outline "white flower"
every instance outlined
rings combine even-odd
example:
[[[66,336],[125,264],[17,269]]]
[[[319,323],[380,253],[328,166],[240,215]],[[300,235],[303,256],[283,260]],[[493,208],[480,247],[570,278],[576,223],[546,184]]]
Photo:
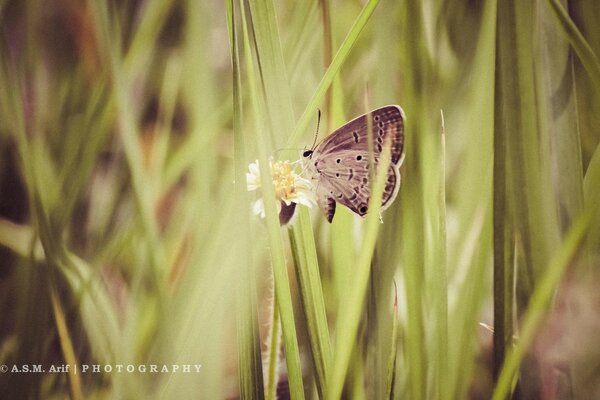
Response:
[[[277,201],[277,211],[281,213],[282,203],[289,207],[292,203],[301,204],[310,207],[317,202],[315,196],[312,190],[312,185],[310,181],[303,178],[293,171],[292,164],[288,161],[277,161],[269,160],[273,184]],[[252,204],[252,213],[263,218],[265,217],[264,202],[260,191],[261,187],[261,180],[259,164],[258,160],[249,164],[249,172],[246,174],[248,191],[257,191],[259,198]]]

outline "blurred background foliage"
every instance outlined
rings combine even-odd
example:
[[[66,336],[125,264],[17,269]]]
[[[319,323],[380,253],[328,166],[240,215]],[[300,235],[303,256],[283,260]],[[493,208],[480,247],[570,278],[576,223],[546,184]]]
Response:
[[[0,365],[103,364],[202,364],[201,373],[0,374],[0,398],[277,398],[546,399],[584,399],[600,397],[598,262],[600,243],[600,62],[600,9],[594,0],[419,1],[359,0],[270,1],[266,0],[0,1]],[[272,156],[296,160],[313,139],[317,107],[323,111],[320,138],[353,117],[385,104],[400,104],[406,112],[406,152],[400,194],[379,225],[377,214],[363,220],[340,206],[330,226],[318,211],[299,207],[291,227],[278,227],[274,205],[267,204],[266,221],[249,214],[252,196],[246,192],[245,173],[250,162]]]

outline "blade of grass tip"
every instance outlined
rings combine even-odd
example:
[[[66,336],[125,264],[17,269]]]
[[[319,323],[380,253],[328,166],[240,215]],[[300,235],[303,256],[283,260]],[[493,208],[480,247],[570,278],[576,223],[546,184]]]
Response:
[[[397,288],[396,283],[394,279],[394,300],[392,318],[391,347],[388,362],[386,386],[385,394],[388,399],[392,400],[395,398],[394,394],[395,386],[397,346],[398,324],[398,311]]]
[[[559,284],[564,273],[584,242],[586,234],[597,217],[600,210],[600,202],[595,202],[587,204],[568,232],[563,243],[554,254],[538,285],[530,298],[529,305],[522,320],[521,328],[519,334],[519,339],[515,347],[509,352],[499,376],[492,400],[503,400],[509,396],[515,376],[526,351],[533,340],[535,334],[548,308],[556,289]]]
[[[370,268],[380,223],[380,216],[381,200],[388,170],[390,165],[390,153],[391,143],[386,140],[373,186],[372,195],[369,201],[369,213],[365,222],[363,244],[356,264],[354,282],[349,293],[347,302],[338,306],[339,314],[336,330],[336,335],[333,365],[331,369],[331,376],[328,381],[328,390],[326,399],[340,399],[344,384],[353,348],[354,350],[364,300],[367,290],[370,273]]]
[[[546,0],[549,6],[557,19],[557,21],[565,34],[567,39],[575,51],[582,64],[588,73],[594,85],[597,92],[600,91],[600,63],[598,58],[591,47],[573,21],[569,16],[567,12],[558,0]]]
[[[254,262],[250,262],[238,275],[238,283],[239,287],[238,296],[237,319],[238,363],[238,373],[241,399],[264,399],[264,387],[259,333],[258,328],[257,302],[255,286]],[[246,155],[245,140],[243,133],[242,115],[243,111],[241,94],[242,90],[239,54],[240,50],[236,25],[236,17],[234,0],[230,0],[226,2],[227,10],[227,19],[229,34],[231,54],[233,83],[233,112],[235,183],[235,197],[237,205],[237,214],[242,220],[239,228],[244,230],[239,234],[243,237],[249,237],[247,205],[249,204],[249,197],[245,185],[245,163],[247,159]],[[249,244],[247,240],[237,241],[239,254],[245,256],[250,254]]]
[[[323,294],[315,245],[315,241],[307,209],[300,206],[297,222],[290,231],[290,240],[295,261],[295,266],[301,293],[301,299],[307,323],[311,353],[317,374],[316,379],[317,388],[320,398],[324,398],[326,391],[326,378],[328,373],[331,356],[331,347]]]
[[[77,359],[74,351],[72,342],[66,322],[64,313],[57,294],[55,285],[52,284],[50,288],[50,294],[53,312],[64,360],[69,367],[77,368]],[[69,368],[67,376],[69,384],[70,398],[75,400],[83,398],[80,376],[77,374],[75,369]]]
[[[436,288],[435,291],[438,295],[436,310],[436,321],[438,328],[436,333],[437,337],[437,352],[438,356],[437,365],[437,398],[444,399],[449,392],[448,369],[448,294],[447,271],[446,227],[446,204],[445,181],[445,130],[444,115],[442,110],[440,110],[441,122],[441,139],[440,162],[438,202],[439,211],[438,234],[438,260],[435,264],[438,270],[434,274],[436,280],[435,284]]]
[[[297,122],[292,133],[289,137],[285,147],[297,147],[298,143],[308,127],[313,117],[318,105],[323,99],[329,87],[345,62],[351,50],[374,11],[380,0],[370,0],[364,6],[348,33],[322,78],[307,105],[303,113]]]

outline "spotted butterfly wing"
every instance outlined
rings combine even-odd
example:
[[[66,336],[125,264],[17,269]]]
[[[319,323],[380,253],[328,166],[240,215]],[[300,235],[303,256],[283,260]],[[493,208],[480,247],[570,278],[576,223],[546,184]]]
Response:
[[[387,208],[394,200],[398,192],[400,184],[399,168],[403,160],[404,126],[405,117],[401,108],[396,105],[388,105],[358,117],[339,128],[317,145],[315,149],[303,153],[307,159],[307,170],[313,179],[317,180],[316,189],[318,203],[330,223],[333,218],[337,201],[359,215],[364,217],[367,213],[370,196],[369,172],[368,117],[370,117],[373,140],[373,167],[377,167],[386,139],[391,141],[391,162],[388,172],[381,205],[382,209]]]

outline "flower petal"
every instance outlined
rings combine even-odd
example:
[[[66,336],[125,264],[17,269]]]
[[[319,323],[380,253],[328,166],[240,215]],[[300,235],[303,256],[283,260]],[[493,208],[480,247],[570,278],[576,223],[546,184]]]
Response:
[[[260,172],[258,163],[258,159],[255,163],[250,163],[248,167],[250,172],[246,173],[247,187],[247,191],[252,191],[257,190],[260,186]]]
[[[261,218],[265,218],[265,214],[264,203],[262,198],[258,198],[252,205],[252,213],[261,217]]]

